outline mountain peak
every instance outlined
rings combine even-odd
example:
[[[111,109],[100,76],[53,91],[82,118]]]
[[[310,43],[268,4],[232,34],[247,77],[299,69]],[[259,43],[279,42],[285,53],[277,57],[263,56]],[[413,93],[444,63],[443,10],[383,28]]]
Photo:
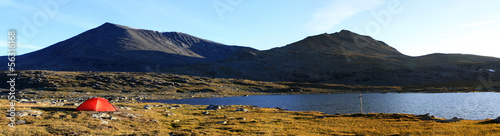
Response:
[[[372,56],[405,56],[392,47],[381,41],[378,41],[368,36],[360,35],[351,31],[347,30],[340,30],[342,31],[330,34],[326,34],[326,33],[308,37],[302,40],[295,43],[289,45],[285,47],[291,50],[302,52],[306,52],[311,51],[313,52],[321,50],[322,51],[344,53],[349,52],[355,54],[362,54]]]
[[[131,27],[121,25],[108,22],[105,22],[105,23],[97,27],[97,28],[104,29],[136,29]]]

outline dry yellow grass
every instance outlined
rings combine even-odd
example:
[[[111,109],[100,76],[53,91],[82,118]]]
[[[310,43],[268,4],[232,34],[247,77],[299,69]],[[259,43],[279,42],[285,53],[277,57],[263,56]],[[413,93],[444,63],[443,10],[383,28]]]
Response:
[[[75,107],[66,106],[62,107],[56,107],[37,105],[29,105],[24,108],[44,111],[42,117],[23,117],[17,119],[25,119],[28,124],[18,125],[14,128],[7,127],[8,119],[2,117],[1,134],[6,135],[69,135],[72,131],[81,135],[167,135],[171,134],[182,135],[482,135],[500,135],[500,124],[491,123],[487,120],[479,121],[466,120],[449,123],[439,123],[427,120],[420,120],[418,116],[407,114],[362,114],[340,115],[329,115],[315,111],[306,112],[282,111],[277,109],[263,108],[254,108],[250,106],[233,105],[217,111],[208,110],[208,115],[201,114],[207,105],[182,105],[176,109],[170,109],[171,104],[151,103],[114,103],[119,107],[123,106],[132,108],[134,110],[120,110],[120,112],[107,112],[111,115],[119,117],[118,120],[103,119],[109,124],[102,124],[100,119],[93,118],[89,115],[95,112],[79,111],[74,111]],[[145,104],[154,105],[166,105],[162,107],[155,107],[151,110],[141,109]],[[249,112],[234,112],[241,107],[251,110]],[[123,115],[128,113],[141,116],[130,118]],[[0,105],[7,105],[7,100],[1,100]],[[227,121],[227,124],[218,124],[219,121]],[[177,116],[167,116],[167,113],[173,113]],[[5,112],[7,108],[5,106],[0,109]],[[243,117],[245,120],[239,119]]]

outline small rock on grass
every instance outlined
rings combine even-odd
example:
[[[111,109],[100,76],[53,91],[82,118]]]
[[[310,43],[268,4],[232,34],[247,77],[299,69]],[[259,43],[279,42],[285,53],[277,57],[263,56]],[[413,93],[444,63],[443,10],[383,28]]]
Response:
[[[103,113],[94,113],[90,115],[94,118],[102,118],[107,119],[111,117],[109,114]]]
[[[102,119],[100,123],[103,124],[108,124],[110,122],[103,120]]]
[[[119,118],[115,116],[112,116],[111,115],[110,120],[118,120]]]
[[[176,116],[176,114],[172,113],[167,113],[167,116]]]
[[[202,114],[207,115],[210,113],[206,111],[204,112],[202,112]]]
[[[227,121],[218,121],[217,124],[227,124]]]
[[[14,124],[18,125],[25,124],[27,123],[26,120],[22,119],[23,120],[19,120]]]
[[[128,107],[120,107],[121,109],[128,110],[132,110],[132,108]]]

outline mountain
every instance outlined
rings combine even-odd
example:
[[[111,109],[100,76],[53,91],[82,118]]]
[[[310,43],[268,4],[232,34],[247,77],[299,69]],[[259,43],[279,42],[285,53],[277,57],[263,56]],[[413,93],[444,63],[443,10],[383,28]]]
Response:
[[[173,67],[186,65],[194,63],[215,61],[224,59],[241,49],[247,49],[246,47],[230,46],[199,38],[187,34],[176,32],[161,32],[149,30],[139,29],[108,23],[106,23],[98,27],[85,32],[69,39],[40,50],[17,57],[18,67],[20,69],[62,70],[63,71],[147,71],[158,65]]]
[[[88,71],[115,71],[138,72],[161,72],[181,74],[227,78],[238,78],[271,81],[322,82],[329,83],[374,85],[412,85],[468,82],[480,84],[485,81],[494,82],[500,80],[499,72],[488,72],[483,69],[500,69],[500,58],[459,54],[433,54],[415,57],[405,55],[381,41],[346,30],[335,33],[315,35],[285,46],[262,51],[246,47],[226,45],[177,32],[162,32],[133,28],[110,23],[106,23],[102,25],[71,38],[34,52],[16,57],[16,68],[24,70]],[[0,61],[6,63],[4,56]],[[485,78],[489,80],[479,80]]]

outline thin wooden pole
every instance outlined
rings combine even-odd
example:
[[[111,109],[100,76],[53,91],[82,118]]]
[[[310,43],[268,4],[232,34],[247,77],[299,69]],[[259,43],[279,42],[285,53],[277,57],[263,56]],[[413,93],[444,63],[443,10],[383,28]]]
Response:
[[[359,95],[360,103],[361,114],[363,114],[363,110],[362,99],[362,95],[361,94]]]

